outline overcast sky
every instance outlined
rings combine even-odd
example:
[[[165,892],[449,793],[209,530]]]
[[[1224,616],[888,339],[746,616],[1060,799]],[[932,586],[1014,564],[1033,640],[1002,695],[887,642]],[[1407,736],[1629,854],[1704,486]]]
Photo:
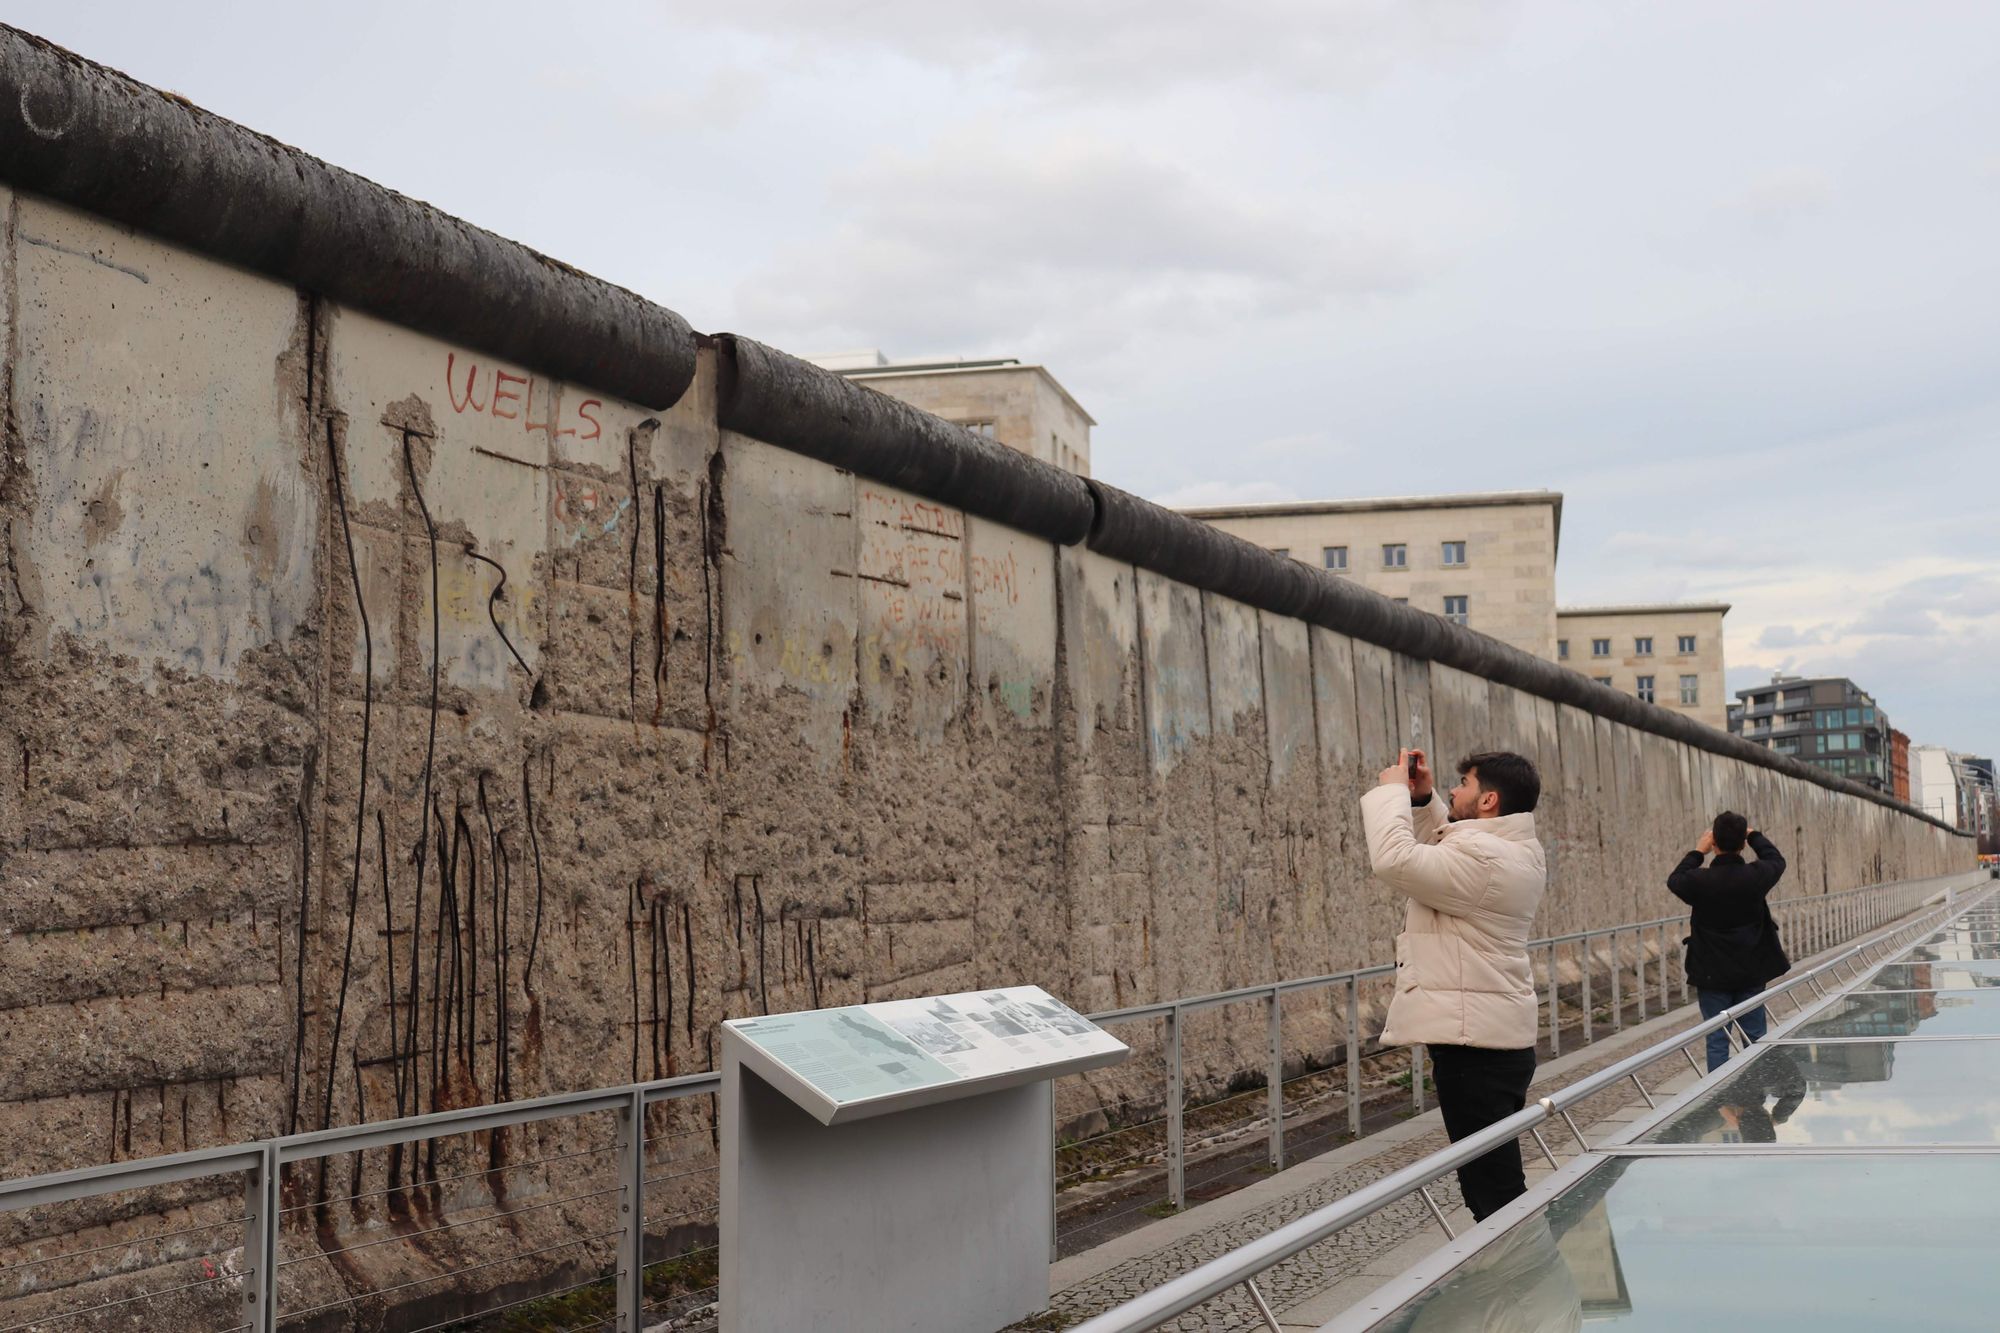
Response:
[[[1010,5],[792,0],[726,5],[352,3],[325,7],[14,0],[6,20],[677,308],[702,330],[743,332],[802,354],[878,346],[892,356],[1009,354],[1046,363],[1096,417],[1094,472],[1119,485],[1175,503],[1551,487],[1567,495],[1558,592],[1565,603],[1724,598],[1733,687],[1785,672],[1853,675],[1918,742],[2000,751],[2000,375],[2000,5],[1826,0],[1238,0],[1229,6],[1148,0],[1015,0]]]

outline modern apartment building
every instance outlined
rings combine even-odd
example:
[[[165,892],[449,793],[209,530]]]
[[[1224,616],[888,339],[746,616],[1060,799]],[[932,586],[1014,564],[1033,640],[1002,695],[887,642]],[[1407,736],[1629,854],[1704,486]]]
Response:
[[[1555,576],[1563,497],[1557,492],[1531,491],[1189,508],[1181,512],[1289,557],[1317,565],[1390,597],[1462,624],[1546,659],[1554,659],[1556,634]]]
[[[1982,853],[1989,850],[2000,830],[2000,793],[1996,793],[1994,762],[1989,758],[1954,752],[1940,745],[1912,746],[1912,803],[1928,814],[1980,837]]]
[[[1848,678],[1805,678],[1777,674],[1769,684],[1736,691],[1737,703],[1729,706],[1727,722],[1732,733],[1884,792],[1892,790],[1894,749],[1889,722],[1870,695]],[[1916,763],[1921,746],[1910,750],[1913,790],[1916,784]]]
[[[1996,778],[1995,762],[1992,758],[1958,754],[1956,758],[1972,789],[1972,808],[1973,820],[1967,827],[1978,836],[1982,853],[1991,853],[2000,837],[2000,779]]]
[[[1045,367],[1007,358],[979,360],[930,359],[895,363],[876,350],[813,358],[818,365],[1051,464],[1086,477],[1090,471],[1090,431],[1096,422]]]
[[[1723,621],[1731,607],[1719,602],[1558,608],[1555,660],[1604,684],[1693,717],[1721,730],[1727,725]]]

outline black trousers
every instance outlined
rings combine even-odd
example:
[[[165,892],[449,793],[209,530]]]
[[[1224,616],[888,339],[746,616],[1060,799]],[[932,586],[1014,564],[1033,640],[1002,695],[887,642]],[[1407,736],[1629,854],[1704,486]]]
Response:
[[[1455,1143],[1521,1110],[1536,1066],[1536,1051],[1533,1047],[1510,1050],[1489,1049],[1457,1045],[1428,1045],[1437,1098],[1448,1138]],[[1458,1176],[1464,1200],[1476,1219],[1482,1220],[1526,1191],[1519,1141],[1515,1138],[1459,1168]]]

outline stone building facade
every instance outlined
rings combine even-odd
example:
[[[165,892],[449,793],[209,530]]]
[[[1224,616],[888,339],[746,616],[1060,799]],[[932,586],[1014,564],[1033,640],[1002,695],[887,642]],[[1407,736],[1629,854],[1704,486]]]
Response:
[[[1683,712],[1719,729],[1728,728],[1723,620],[1730,608],[1720,602],[1560,608],[1555,660],[1603,683],[1664,707]]]
[[[1095,421],[1045,367],[1012,359],[891,362],[878,351],[815,358],[815,363],[890,396],[1077,475],[1090,476],[1090,433]]]
[[[1305,502],[1188,508],[1180,511],[1245,539],[1351,579],[1376,592],[1449,619],[1547,660],[1555,658],[1556,622],[1555,578],[1563,499],[1558,492],[1532,491],[1344,501]]]

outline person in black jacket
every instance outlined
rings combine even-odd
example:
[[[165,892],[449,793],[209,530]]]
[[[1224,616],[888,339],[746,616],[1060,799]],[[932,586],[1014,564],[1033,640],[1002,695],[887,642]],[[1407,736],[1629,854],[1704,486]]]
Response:
[[[1686,940],[1686,978],[1697,990],[1701,1013],[1706,1019],[1754,997],[1790,968],[1765,900],[1784,872],[1785,861],[1770,840],[1751,828],[1743,815],[1725,810],[1668,878],[1668,888],[1691,908],[1690,933]],[[1707,1035],[1708,1068],[1713,1071],[1729,1058],[1729,1040],[1724,1030]],[[1761,1006],[1737,1019],[1745,1035],[1754,1041],[1765,1035],[1768,1014]],[[1747,863],[1742,854],[1746,842],[1757,858]],[[1711,852],[1715,858],[1705,867],[1702,862]]]

